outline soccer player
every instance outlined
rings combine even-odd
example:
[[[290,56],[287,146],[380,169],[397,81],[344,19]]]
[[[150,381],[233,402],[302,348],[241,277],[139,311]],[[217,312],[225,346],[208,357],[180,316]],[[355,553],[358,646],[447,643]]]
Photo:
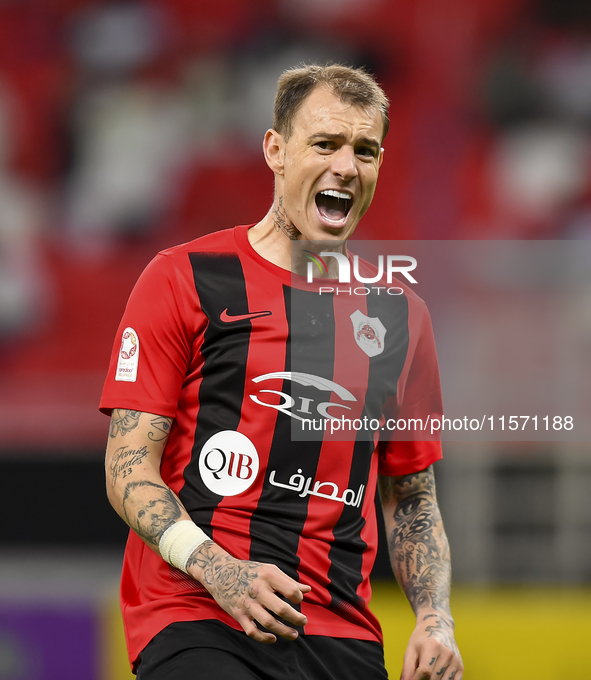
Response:
[[[275,177],[274,201],[269,213],[256,225],[228,229],[160,253],[146,268],[132,293],[120,325],[100,406],[111,418],[106,464],[108,496],[114,508],[131,528],[122,573],[121,598],[130,662],[141,680],[207,678],[229,680],[386,678],[380,626],[367,606],[371,594],[369,576],[376,552],[375,489],[379,486],[394,571],[418,618],[403,661],[402,680],[460,680],[463,672],[449,607],[450,554],[436,499],[432,463],[442,456],[439,441],[379,441],[376,433],[331,438],[329,431],[301,442],[292,436],[292,425],[307,422],[332,423],[339,417],[383,423],[386,407],[400,419],[441,412],[439,377],[429,316],[423,302],[403,283],[401,295],[383,295],[377,286],[366,296],[322,294],[292,264],[292,251],[301,241],[324,244],[315,250],[347,254],[346,242],[371,203],[384,154],[382,146],[388,127],[387,98],[370,74],[338,65],[289,69],[279,80],[273,127],[264,137],[264,156]],[[367,280],[373,270],[358,262]]]

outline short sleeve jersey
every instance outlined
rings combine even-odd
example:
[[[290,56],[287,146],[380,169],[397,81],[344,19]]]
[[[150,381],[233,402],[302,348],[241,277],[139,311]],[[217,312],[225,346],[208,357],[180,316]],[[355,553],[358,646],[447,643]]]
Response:
[[[130,297],[116,337],[100,407],[105,414],[118,407],[174,418],[161,466],[162,479],[178,495],[192,518],[212,539],[237,558],[273,563],[297,580],[313,586],[300,608],[307,617],[306,634],[382,641],[380,626],[368,607],[371,594],[369,579],[378,544],[374,501],[377,475],[403,475],[422,470],[442,456],[439,441],[378,441],[386,413],[405,420],[426,412],[439,417],[442,411],[438,368],[430,319],[424,302],[404,286],[401,295],[352,295],[324,294],[261,257],[249,243],[246,226],[209,235],[159,253],[143,272]],[[155,634],[174,621],[217,619],[240,630],[202,586],[165,562],[130,531],[124,559],[120,596],[131,663]],[[380,422],[375,434],[350,426],[347,437],[330,432],[330,424],[346,418],[349,423]],[[294,425],[304,428],[304,420],[321,430],[303,441],[292,435]]]

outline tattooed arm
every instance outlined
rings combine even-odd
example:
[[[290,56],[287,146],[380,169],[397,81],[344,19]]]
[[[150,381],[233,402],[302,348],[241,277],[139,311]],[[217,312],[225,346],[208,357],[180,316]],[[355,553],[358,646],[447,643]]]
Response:
[[[147,545],[158,554],[160,540],[165,531],[177,521],[192,520],[179,499],[164,482],[160,474],[160,464],[172,423],[171,418],[125,409],[113,409],[106,456],[107,495],[114,509]],[[310,587],[296,582],[273,565],[236,559],[213,541],[207,541],[197,548],[187,563],[187,572],[208,590],[222,608],[237,620],[249,636],[260,642],[271,643],[276,641],[276,635],[289,639],[298,638],[297,631],[277,620],[273,614],[280,616],[293,625],[304,626],[306,618],[274,593],[282,594],[295,604],[299,604]],[[261,623],[269,632],[260,630],[254,621]]]
[[[400,477],[379,477],[378,485],[384,514],[390,559],[399,584],[408,598],[417,618],[417,625],[410,639],[404,659],[401,680],[420,680],[430,678],[434,680],[461,680],[463,672],[462,662],[454,637],[454,623],[450,612],[449,601],[451,571],[449,549],[436,497],[433,470],[430,466],[424,471]]]
[[[160,475],[160,463],[172,423],[172,418],[126,409],[113,409],[106,455],[107,494],[112,506],[130,527],[157,553],[161,535],[178,519],[189,519],[188,515],[174,494],[164,483]]]

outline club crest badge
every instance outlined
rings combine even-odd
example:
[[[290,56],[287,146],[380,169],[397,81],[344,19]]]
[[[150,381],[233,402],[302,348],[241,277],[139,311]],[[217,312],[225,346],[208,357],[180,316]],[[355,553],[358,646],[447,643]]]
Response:
[[[354,337],[357,344],[369,357],[377,356],[384,351],[385,337],[387,330],[377,317],[369,317],[365,315],[358,309],[350,317],[353,325]]]

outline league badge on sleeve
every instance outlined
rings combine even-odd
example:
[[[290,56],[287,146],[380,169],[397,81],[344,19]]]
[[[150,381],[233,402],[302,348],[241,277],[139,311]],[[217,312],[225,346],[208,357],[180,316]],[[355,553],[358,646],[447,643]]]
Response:
[[[384,343],[387,330],[381,322],[378,317],[369,317],[363,314],[360,310],[356,310],[350,317],[353,325],[354,337],[357,344],[370,358],[380,354],[384,351]]]
[[[138,334],[131,327],[127,327],[123,332],[121,345],[119,354],[115,379],[117,381],[135,382],[137,378],[137,373],[140,347]]]

